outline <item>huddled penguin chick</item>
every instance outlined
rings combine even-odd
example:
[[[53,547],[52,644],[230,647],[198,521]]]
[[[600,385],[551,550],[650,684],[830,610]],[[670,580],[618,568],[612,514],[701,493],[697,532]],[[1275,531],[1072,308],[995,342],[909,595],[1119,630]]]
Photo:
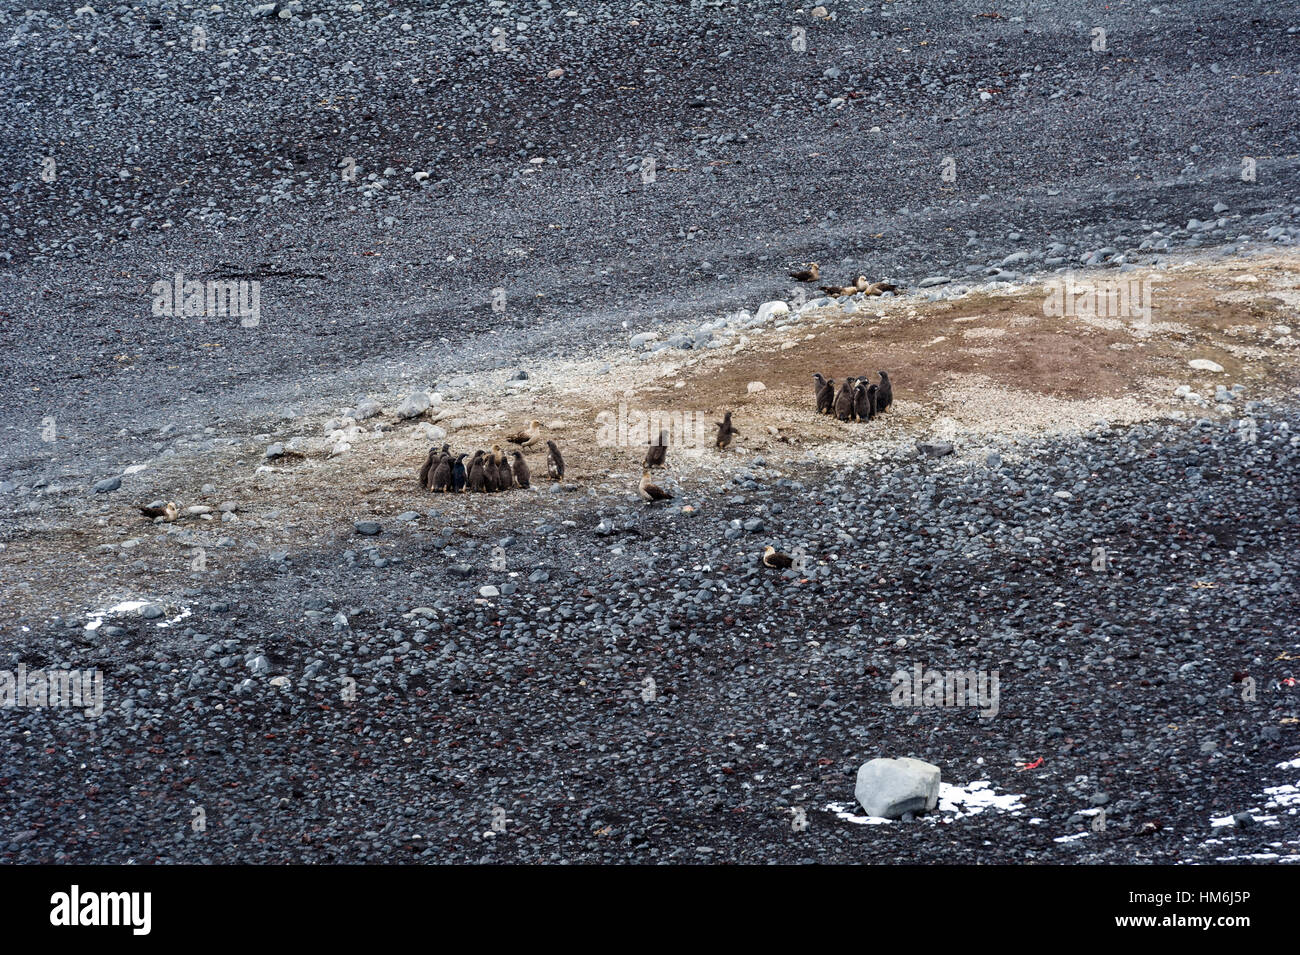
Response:
[[[430,474],[437,463],[437,454],[436,450],[431,448],[418,474],[418,482],[421,489],[427,489],[429,485]]]
[[[433,472],[428,485],[429,490],[440,493],[449,491],[451,482],[451,459],[449,454],[443,454]]]
[[[820,279],[820,268],[818,263],[814,262],[810,262],[805,268],[798,269],[789,273],[789,275],[799,282],[811,282]]]
[[[835,394],[833,379],[828,380],[819,373],[814,373],[816,406],[818,414],[832,414]]]
[[[469,467],[467,477],[467,486],[469,491],[476,492],[483,492],[486,487],[486,471],[484,463],[484,452],[480,450],[475,452]]]
[[[484,457],[484,491],[490,493],[496,492],[499,487],[499,479],[498,466],[493,455],[489,454]]]
[[[160,520],[169,523],[175,521],[179,513],[178,505],[174,501],[169,501],[160,507],[150,506],[140,506],[139,511],[145,516],[156,521]]]
[[[464,491],[467,481],[467,473],[466,468],[463,462],[467,454],[461,453],[452,465],[451,473],[452,485],[452,491],[455,493],[460,493]]]
[[[885,412],[892,404],[892,384],[890,379],[888,373],[882,370],[879,373],[881,380],[878,390],[877,397],[877,412]]]
[[[546,444],[548,448],[547,462],[548,474],[552,480],[560,480],[564,477],[565,469],[565,462],[557,445],[554,440],[547,440]]]
[[[639,494],[646,502],[651,503],[670,500],[674,496],[651,482],[651,474],[650,470],[644,470],[639,486]]]
[[[522,451],[516,450],[514,453],[514,478],[519,487],[525,489],[529,489],[531,482],[531,471],[524,458]]]
[[[643,464],[645,468],[661,467],[665,464],[668,439],[668,434],[666,430],[660,430],[658,439],[649,444]]]
[[[853,389],[852,385],[853,379],[849,378],[845,380],[834,402],[834,413],[836,418],[842,421],[850,421],[853,415],[854,405]]]
[[[865,421],[869,419],[870,413],[868,394],[866,385],[860,381],[853,388],[853,404],[852,415],[854,420]]]
[[[509,491],[514,485],[514,477],[509,458],[502,460],[497,469],[498,477],[498,482],[497,491]]]
[[[776,569],[788,569],[792,567],[794,562],[791,556],[776,551],[773,546],[769,545],[765,547],[762,559],[762,564],[766,567]]]
[[[732,426],[732,412],[729,411],[724,414],[724,421],[716,423],[718,430],[716,440],[716,446],[719,450],[723,450],[730,444],[733,437],[741,433]]]
[[[875,384],[860,379],[855,389],[855,403],[854,412],[857,420],[865,422],[873,419],[876,414],[876,404],[877,388]]]
[[[507,442],[521,445],[525,448],[530,448],[539,443],[541,435],[541,423],[536,420],[531,420],[528,428],[506,437]]]

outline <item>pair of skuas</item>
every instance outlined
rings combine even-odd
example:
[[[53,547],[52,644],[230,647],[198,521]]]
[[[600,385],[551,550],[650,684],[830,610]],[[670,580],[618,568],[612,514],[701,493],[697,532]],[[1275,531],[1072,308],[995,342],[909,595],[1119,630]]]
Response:
[[[853,284],[845,286],[821,286],[821,289],[829,295],[837,297],[851,296],[860,293],[869,297],[880,296],[887,292],[900,292],[900,287],[890,283],[882,281],[873,283],[868,281],[865,276],[859,275]]]
[[[819,373],[813,374],[817,413],[832,415],[842,421],[868,421],[887,410],[892,404],[892,383],[887,372],[880,371],[881,383],[877,385],[864,376],[846,378],[837,394],[834,379],[827,379]]]

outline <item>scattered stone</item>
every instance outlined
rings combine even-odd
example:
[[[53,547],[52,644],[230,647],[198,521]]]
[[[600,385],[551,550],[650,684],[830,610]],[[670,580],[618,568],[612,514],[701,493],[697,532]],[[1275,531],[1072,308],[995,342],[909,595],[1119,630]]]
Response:
[[[918,451],[924,455],[931,458],[939,458],[953,453],[954,447],[951,442],[943,441],[927,441],[923,442],[917,442]]]
[[[417,417],[423,414],[429,409],[431,402],[428,394],[418,390],[403,400],[396,410],[397,416],[402,419],[409,419]]]

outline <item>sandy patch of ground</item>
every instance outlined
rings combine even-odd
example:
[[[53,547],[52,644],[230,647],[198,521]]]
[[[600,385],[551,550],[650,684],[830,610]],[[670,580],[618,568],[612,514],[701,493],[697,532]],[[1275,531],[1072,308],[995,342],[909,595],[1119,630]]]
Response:
[[[226,500],[238,505],[237,522],[191,517],[170,525],[153,525],[121,498],[68,493],[3,525],[3,559],[9,595],[6,617],[81,614],[119,601],[176,592],[200,579],[209,587],[224,574],[263,573],[277,551],[380,547],[445,524],[479,538],[525,522],[561,519],[594,499],[609,503],[633,494],[644,452],[637,434],[638,415],[658,413],[678,427],[699,423],[700,445],[669,448],[669,468],[660,477],[686,503],[722,486],[728,472],[762,454],[777,472],[804,460],[853,465],[875,463],[928,437],[952,440],[971,458],[990,448],[1011,449],[1018,437],[1075,433],[1098,427],[1174,415],[1225,416],[1212,405],[1192,406],[1173,395],[1181,383],[1212,399],[1215,384],[1244,385],[1243,400],[1292,396],[1300,379],[1300,350],[1291,330],[1300,325],[1300,255],[1248,259],[1195,262],[1153,273],[1152,319],[1046,317],[1042,284],[975,293],[935,304],[908,297],[869,300],[853,314],[836,306],[803,313],[783,327],[741,331],[724,348],[660,352],[649,358],[618,347],[605,360],[538,364],[528,381],[508,389],[501,371],[476,373],[476,399],[437,404],[424,420],[446,429],[453,450],[487,448],[536,417],[564,450],[575,492],[550,494],[543,452],[529,453],[535,488],[496,495],[434,495],[416,488],[415,475],[431,443],[421,423],[397,421],[390,412],[362,423],[349,452],[333,458],[320,421],[299,418],[271,440],[301,437],[305,457],[268,463],[261,459],[268,435],[245,435],[231,448],[147,461],[153,497],[215,507]],[[888,369],[896,390],[894,410],[869,424],[845,424],[814,413],[812,375],[872,375]],[[725,454],[712,448],[712,423],[730,409],[741,435]],[[373,516],[386,526],[378,538],[356,537],[352,522]],[[395,522],[397,514],[435,507],[442,513],[417,525]],[[1223,373],[1194,372],[1187,363],[1199,357],[1220,363]],[[200,550],[207,561],[201,572],[192,567]]]

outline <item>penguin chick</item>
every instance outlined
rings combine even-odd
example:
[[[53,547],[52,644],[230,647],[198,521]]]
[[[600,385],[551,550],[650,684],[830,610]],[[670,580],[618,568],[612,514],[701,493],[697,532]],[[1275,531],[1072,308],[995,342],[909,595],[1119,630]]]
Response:
[[[852,379],[846,379],[837,396],[834,403],[834,414],[840,421],[848,421],[852,420],[854,405],[853,390],[851,386]]]
[[[531,471],[524,458],[522,451],[516,450],[514,453],[514,478],[520,488],[529,489],[531,482]]]
[[[418,482],[421,489],[426,489],[429,485],[430,474],[437,462],[437,452],[431,448],[419,472],[418,478]]]
[[[476,492],[484,492],[486,482],[486,474],[483,457],[484,453],[480,450],[475,452],[469,467],[467,477],[467,486],[469,491]]]
[[[429,482],[429,490],[440,493],[449,490],[451,479],[451,464],[450,457],[444,455],[434,470]]]
[[[547,465],[548,469],[548,473],[552,480],[560,480],[564,477],[565,469],[565,463],[560,451],[555,441],[549,439],[546,443],[548,448]]]
[[[816,407],[818,414],[831,414],[834,402],[834,379],[827,380],[819,373],[814,373]]]
[[[461,453],[452,465],[451,473],[452,483],[452,491],[455,493],[460,493],[464,491],[467,481],[467,471],[463,462],[467,454]]]
[[[871,404],[872,396],[868,387],[859,381],[854,390],[854,415],[858,421],[868,421],[875,415]]]
[[[668,440],[668,434],[666,430],[660,430],[658,439],[649,444],[643,464],[644,468],[662,467],[665,463]]]
[[[729,411],[725,413],[723,422],[717,422],[717,435],[715,443],[717,448],[721,450],[725,449],[731,442],[732,438],[741,433],[732,426],[732,412]]]
[[[892,404],[892,383],[887,372],[879,371],[881,382],[879,386],[877,397],[877,411],[882,412],[888,409]]]

